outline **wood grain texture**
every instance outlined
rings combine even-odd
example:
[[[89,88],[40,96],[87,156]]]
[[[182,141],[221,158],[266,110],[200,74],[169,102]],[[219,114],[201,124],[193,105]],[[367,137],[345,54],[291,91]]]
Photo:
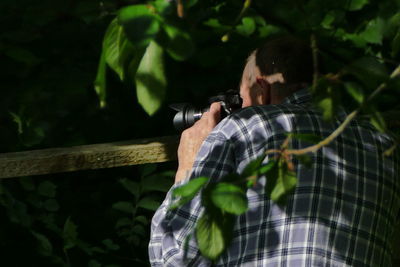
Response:
[[[171,161],[176,159],[176,153],[179,141],[178,136],[169,136],[150,139],[144,139],[110,143],[87,145],[65,148],[57,148],[0,154],[0,178],[6,178],[22,176],[39,175],[93,169],[109,168],[150,163],[155,163]]]

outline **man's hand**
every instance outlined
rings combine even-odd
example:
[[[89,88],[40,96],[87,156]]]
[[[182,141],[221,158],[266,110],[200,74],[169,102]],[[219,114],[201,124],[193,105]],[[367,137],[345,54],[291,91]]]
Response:
[[[199,121],[198,121],[191,127],[182,132],[180,142],[178,149],[178,158],[179,166],[176,175],[175,179],[175,183],[184,179],[189,174],[191,170],[197,154],[199,150],[201,145],[206,138],[213,129],[220,121],[220,116],[221,104],[216,102],[216,103],[211,104],[209,111],[204,113]]]

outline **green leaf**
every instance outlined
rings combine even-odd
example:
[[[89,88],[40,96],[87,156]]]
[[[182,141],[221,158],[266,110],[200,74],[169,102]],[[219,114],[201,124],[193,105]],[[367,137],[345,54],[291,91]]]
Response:
[[[278,176],[275,184],[271,192],[270,197],[274,202],[278,203],[282,201],[286,195],[292,191],[295,187],[297,183],[297,178],[295,173],[291,171],[287,170],[287,166],[283,164],[282,165],[278,167]]]
[[[157,18],[151,9],[151,7],[147,5],[131,5],[121,9],[118,14],[118,22],[123,26],[125,33],[127,37],[135,47],[147,47],[157,34],[159,30],[159,22]]]
[[[249,36],[255,31],[256,27],[256,25],[254,19],[251,17],[246,17],[242,18],[242,24],[237,26],[236,27],[236,31],[240,34],[244,36]]]
[[[248,177],[256,175],[258,175],[259,170],[262,163],[266,156],[267,155],[261,155],[263,156],[259,157],[247,164],[241,175],[243,177]]]
[[[327,121],[332,119],[332,118],[334,114],[334,110],[332,98],[328,97],[327,97],[323,99],[318,103],[318,106],[322,109],[323,113],[323,119]]]
[[[105,239],[101,242],[106,246],[107,249],[112,250],[119,250],[120,246],[119,245],[114,243],[111,239]]]
[[[201,177],[190,180],[188,183],[174,189],[173,194],[174,197],[178,196],[181,197],[193,197],[204,185],[209,179],[206,177]]]
[[[267,176],[267,181],[265,190],[267,195],[276,203],[282,203],[285,199],[288,194],[293,190],[294,190],[297,183],[297,178],[295,173],[289,170],[286,162],[281,158],[278,163],[274,165],[274,166],[269,172]]]
[[[148,219],[144,216],[140,215],[142,216],[138,216],[133,219],[135,220],[133,221],[138,222],[142,224],[145,225],[149,224],[149,223]]]
[[[136,91],[139,102],[144,109],[149,115],[153,115],[160,107],[165,98],[166,84],[167,84],[165,75],[164,71],[163,54],[163,49],[156,42],[152,41],[147,48],[145,53],[139,65],[136,75],[135,74]]]
[[[345,85],[346,90],[355,101],[360,104],[364,102],[364,94],[362,88],[357,84],[353,82],[346,82]]]
[[[292,133],[291,133],[286,134],[292,138],[303,141],[315,144],[319,143],[323,138],[320,136],[314,134],[310,134]]]
[[[50,256],[52,254],[52,250],[53,248],[51,243],[47,237],[42,234],[39,233],[34,231],[31,231],[32,235],[35,237],[38,242],[39,246],[39,249],[40,253],[46,256]]]
[[[358,59],[348,66],[346,67],[346,71],[351,74],[357,77],[359,81],[363,83],[366,87],[371,88],[376,88],[381,82],[385,81],[389,76],[387,69],[383,63],[379,62],[376,58],[370,57],[363,57]]]
[[[78,236],[76,224],[72,222],[71,217],[68,217],[64,225],[63,232],[64,245],[64,249],[67,250],[73,248],[76,244]]]
[[[143,192],[156,191],[164,192],[168,192],[171,187],[173,184],[173,179],[162,176],[162,174],[156,174],[154,175],[148,176],[143,178],[141,183]]]
[[[399,55],[400,51],[400,28],[397,33],[393,39],[391,45],[391,50],[392,48],[391,55],[393,57],[395,57]]]
[[[56,187],[53,182],[48,181],[44,181],[40,183],[38,187],[38,193],[42,196],[54,198],[56,194]]]
[[[384,20],[383,19],[379,17],[375,19],[368,22],[365,29],[362,33],[358,35],[366,41],[366,42],[376,44],[382,44],[382,40],[384,32],[385,24]]]
[[[135,51],[133,46],[127,38],[121,25],[119,25],[117,19],[114,19],[110,24],[106,32],[103,42],[103,48],[105,60],[110,67],[119,75],[120,80],[124,80],[125,76],[125,67],[129,60],[132,58]]]
[[[115,228],[118,228],[116,229],[123,227],[131,226],[132,224],[132,220],[130,218],[124,217],[119,219],[118,218],[117,224],[116,222]]]
[[[191,39],[190,35],[182,29],[180,29],[172,25],[164,24],[163,27],[167,35],[169,40],[167,45],[166,50],[170,56],[174,59],[178,61],[182,61],[187,59],[193,54],[194,50],[194,44]]]
[[[149,196],[142,199],[138,202],[137,206],[145,209],[154,211],[157,210],[160,205],[159,201],[153,200],[155,199]]]
[[[56,199],[52,198],[51,199],[47,199],[44,203],[44,208],[48,211],[53,212],[58,211],[60,207],[59,206],[58,201],[57,203]]]
[[[146,232],[144,227],[142,226],[144,225],[137,224],[132,228],[132,232],[142,237],[145,237],[146,236]]]
[[[181,199],[175,203],[171,205],[170,209],[174,209],[186,203],[192,199],[201,189],[209,179],[206,177],[200,177],[194,179],[183,185],[174,189],[172,193],[173,197],[181,197]]]
[[[381,132],[385,132],[387,128],[386,123],[381,113],[377,111],[370,113],[371,119],[371,123],[377,130]]]
[[[89,261],[88,266],[89,267],[102,267],[101,263],[100,263],[97,261],[92,259],[92,260]]]
[[[296,157],[299,161],[302,164],[308,168],[311,168],[313,162],[311,157],[309,155],[303,154],[301,155],[296,155]]]
[[[131,202],[124,201],[120,201],[113,204],[112,207],[113,208],[122,212],[129,213],[127,214],[132,214],[133,210],[134,210],[133,206]]]
[[[362,9],[367,3],[368,5],[369,0],[351,0],[350,3],[349,11],[354,11]]]
[[[234,214],[239,215],[247,211],[248,206],[248,202],[247,197],[244,191],[239,187],[229,183],[218,183],[210,190],[210,195],[211,199],[215,205],[224,211]]]
[[[23,189],[27,191],[31,191],[35,190],[36,187],[32,178],[30,177],[21,177],[20,179],[19,177],[19,182]]]
[[[139,169],[141,177],[142,178],[143,178],[153,173],[157,170],[157,164],[146,164],[141,166],[140,165]]]
[[[262,166],[261,167],[259,170],[259,174],[262,175],[264,175],[273,170],[274,167],[276,163],[276,161],[272,160],[271,159],[268,163]]]
[[[106,104],[106,63],[104,49],[103,50],[100,59],[97,72],[96,78],[94,82],[94,88],[99,98],[100,102],[100,107],[104,108]]]
[[[206,213],[205,212],[198,221],[196,225],[196,236],[198,245],[202,255],[207,258],[212,260],[216,260],[219,256],[225,249],[225,243],[223,230],[221,224],[217,222],[216,218],[213,218]]]
[[[130,192],[133,196],[138,197],[139,197],[140,193],[140,187],[139,183],[132,181],[126,178],[123,178],[118,181],[123,185],[124,188]]]

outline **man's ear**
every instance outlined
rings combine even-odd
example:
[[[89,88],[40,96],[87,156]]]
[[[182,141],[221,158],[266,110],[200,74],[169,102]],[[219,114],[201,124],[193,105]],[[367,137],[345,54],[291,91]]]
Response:
[[[260,89],[260,94],[262,95],[261,104],[263,105],[267,105],[271,103],[271,87],[269,83],[261,77],[257,77],[256,79]]]

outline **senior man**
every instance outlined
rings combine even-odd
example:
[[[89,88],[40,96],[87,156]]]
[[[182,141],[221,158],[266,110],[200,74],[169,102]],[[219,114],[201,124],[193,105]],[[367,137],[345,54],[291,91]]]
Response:
[[[150,262],[154,266],[374,266],[391,266],[390,240],[399,209],[399,186],[397,157],[383,157],[383,151],[393,144],[391,138],[376,131],[368,121],[354,120],[338,138],[311,155],[313,162],[310,168],[293,161],[298,180],[295,190],[289,195],[285,207],[275,203],[264,193],[265,180],[259,179],[258,184],[247,191],[249,202],[248,212],[236,217],[232,241],[226,250],[215,263],[202,257],[194,237],[185,245],[186,237],[193,233],[196,222],[203,211],[199,194],[190,202],[175,210],[168,209],[173,199],[171,191],[191,179],[202,176],[210,177],[211,182],[216,182],[229,173],[241,173],[249,162],[259,157],[269,149],[279,149],[289,133],[312,134],[325,137],[338,127],[347,115],[345,109],[341,109],[332,122],[323,121],[321,112],[311,105],[311,96],[306,88],[312,78],[312,63],[309,45],[289,37],[270,41],[251,54],[246,63],[241,81],[240,92],[244,107],[220,122],[220,105],[215,102],[196,124],[182,133],[178,154],[179,165],[175,184],[154,216],[149,247]],[[292,140],[290,146],[295,149],[303,148],[310,144],[297,140]],[[272,159],[266,156],[265,163]]]

